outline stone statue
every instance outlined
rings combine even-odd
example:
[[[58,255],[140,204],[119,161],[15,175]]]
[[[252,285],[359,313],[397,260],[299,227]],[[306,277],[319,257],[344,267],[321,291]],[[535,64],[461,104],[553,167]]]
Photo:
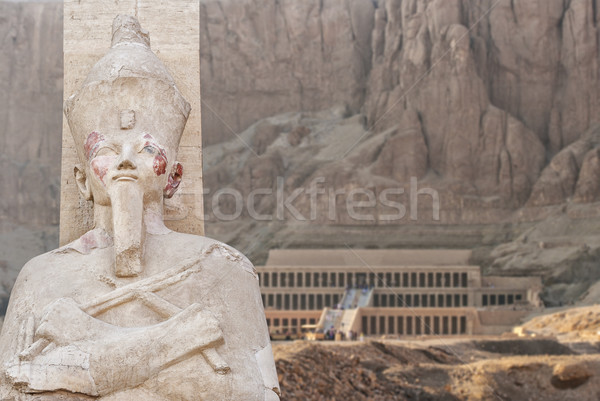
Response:
[[[236,250],[211,239],[171,231],[163,223],[163,198],[174,194],[182,178],[183,168],[176,160],[178,146],[190,109],[163,63],[151,52],[148,34],[132,16],[118,16],[113,22],[112,48],[92,69],[80,90],[65,102],[65,112],[76,146],[81,165],[75,166],[75,180],[83,196],[94,203],[94,229],[68,245],[35,258],[24,266],[13,289],[0,339],[0,400],[30,400],[278,400],[279,387],[255,270],[251,263]]]

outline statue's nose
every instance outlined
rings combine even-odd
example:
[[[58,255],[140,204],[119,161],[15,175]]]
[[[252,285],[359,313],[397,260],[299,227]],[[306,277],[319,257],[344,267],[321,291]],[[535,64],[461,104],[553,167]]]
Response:
[[[119,159],[117,168],[118,170],[129,169],[136,169],[137,167],[134,161],[134,157],[133,150],[132,148],[128,146],[124,146],[121,153],[121,157]]]

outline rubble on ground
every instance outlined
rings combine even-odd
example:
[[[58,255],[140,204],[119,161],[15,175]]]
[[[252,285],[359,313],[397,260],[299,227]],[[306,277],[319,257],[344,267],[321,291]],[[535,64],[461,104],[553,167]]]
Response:
[[[274,352],[282,393],[282,401],[310,400],[321,401],[390,401],[394,400],[477,401],[482,400],[505,401],[561,401],[566,400],[597,401],[600,391],[600,353],[579,353],[552,338],[495,338],[431,339],[426,341],[370,340],[363,342],[313,342],[301,341],[274,343]]]
[[[539,316],[533,318],[518,328],[516,330],[525,335],[533,335],[554,336],[559,338],[564,341],[583,339],[593,342],[600,342],[600,306],[596,305],[597,306],[573,308]]]

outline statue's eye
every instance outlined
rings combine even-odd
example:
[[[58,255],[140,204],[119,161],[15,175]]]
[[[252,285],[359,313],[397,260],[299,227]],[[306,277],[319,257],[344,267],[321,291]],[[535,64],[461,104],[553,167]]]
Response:
[[[151,154],[155,154],[156,152],[155,148],[152,146],[145,146],[143,149],[144,152]]]
[[[116,154],[116,153],[112,148],[108,147],[104,147],[100,149],[99,149],[94,156],[94,157],[101,156],[111,156]]]

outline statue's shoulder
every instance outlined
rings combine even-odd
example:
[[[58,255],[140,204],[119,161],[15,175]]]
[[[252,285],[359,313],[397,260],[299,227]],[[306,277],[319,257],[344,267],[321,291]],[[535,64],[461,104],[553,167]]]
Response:
[[[27,277],[36,272],[48,266],[50,261],[51,261],[55,258],[51,251],[37,256],[31,259],[27,262],[23,266],[20,271],[19,276]]]
[[[62,257],[61,252],[56,252],[61,248],[58,248],[36,256],[25,263],[21,270],[21,274],[26,274],[37,273],[43,270],[51,270],[57,267],[62,261]]]
[[[37,256],[28,261],[22,268],[19,274],[19,279],[28,281],[33,280],[44,281],[51,277],[52,279],[61,280],[61,275],[68,274],[74,270],[81,270],[81,264],[94,250],[107,248],[112,245],[112,238],[102,230],[91,230],[79,238],[65,245],[58,248]]]
[[[173,232],[175,240],[185,249],[193,251],[204,262],[204,266],[209,269],[213,268],[222,273],[223,268],[229,266],[233,269],[244,271],[256,279],[259,279],[255,268],[248,258],[238,250],[222,242],[208,237],[189,234],[179,233]]]
[[[59,268],[61,264],[60,257],[56,254],[54,250],[39,255],[31,259],[22,266],[14,286],[13,288],[20,288],[22,282],[23,283],[34,284],[39,281],[44,281],[48,277],[52,277]]]

